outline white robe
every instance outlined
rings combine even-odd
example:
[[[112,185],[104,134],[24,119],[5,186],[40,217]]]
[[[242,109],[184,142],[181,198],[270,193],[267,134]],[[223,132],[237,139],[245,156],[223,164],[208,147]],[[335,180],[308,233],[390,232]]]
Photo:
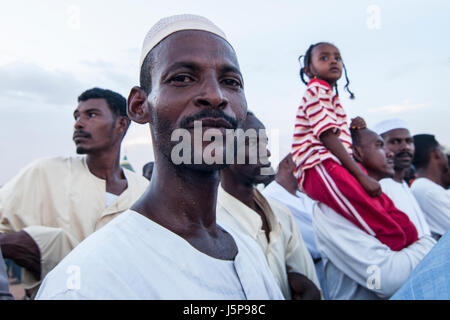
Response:
[[[235,240],[239,252],[233,261],[220,260],[200,252],[181,237],[135,211],[128,210],[85,240],[78,246],[45,278],[37,295],[37,299],[214,299],[284,299],[270,271],[263,254],[252,239],[228,230]]]
[[[432,233],[441,236],[447,232],[450,228],[450,190],[446,190],[441,186],[430,180],[425,178],[418,178],[413,183],[411,189],[424,213],[431,229]]]

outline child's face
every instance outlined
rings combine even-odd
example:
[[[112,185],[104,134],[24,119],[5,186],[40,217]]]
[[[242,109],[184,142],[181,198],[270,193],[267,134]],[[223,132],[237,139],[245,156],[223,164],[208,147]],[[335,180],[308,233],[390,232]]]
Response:
[[[330,44],[321,44],[313,48],[311,55],[311,62],[309,66],[309,71],[307,67],[307,73],[310,78],[316,76],[321,79],[326,81],[331,84],[335,84],[342,74],[343,65],[339,50],[334,46]]]

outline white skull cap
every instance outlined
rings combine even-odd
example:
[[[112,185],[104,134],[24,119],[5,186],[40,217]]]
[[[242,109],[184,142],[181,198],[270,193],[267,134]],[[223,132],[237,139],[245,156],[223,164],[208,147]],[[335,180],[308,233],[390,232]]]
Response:
[[[408,127],[407,123],[403,119],[397,118],[391,118],[377,123],[373,128],[374,131],[379,135],[381,135],[389,131],[396,129],[408,129]]]
[[[175,32],[185,30],[198,30],[210,32],[222,38],[228,42],[224,32],[208,19],[198,15],[184,14],[163,18],[156,23],[148,32],[144,40],[142,48],[139,66],[139,71],[142,67],[142,65],[146,57],[151,50],[164,39]]]

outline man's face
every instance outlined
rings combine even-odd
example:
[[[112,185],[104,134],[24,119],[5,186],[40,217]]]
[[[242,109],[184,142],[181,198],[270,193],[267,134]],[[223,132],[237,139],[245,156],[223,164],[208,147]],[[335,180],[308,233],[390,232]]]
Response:
[[[384,141],[379,135],[372,131],[367,129],[363,129],[359,131],[360,137],[360,146],[359,146],[361,157],[361,163],[368,172],[369,175],[377,179],[389,177],[393,177],[394,173],[394,167],[393,152],[385,148]]]
[[[413,159],[415,149],[414,148],[414,142],[413,138],[410,134],[409,130],[405,129],[395,129],[382,134],[382,136],[388,149],[394,153],[394,164],[395,170],[402,170],[410,167]]]
[[[176,32],[168,37],[152,50],[153,57],[155,62],[151,72],[152,78],[152,89],[148,96],[153,134],[155,145],[165,157],[170,159],[172,149],[179,141],[171,142],[171,134],[176,129],[186,129],[191,133],[193,151],[199,151],[194,149],[194,121],[202,121],[203,132],[208,129],[223,136],[225,141],[225,129],[236,129],[245,118],[247,106],[243,88],[243,81],[235,53],[231,46],[223,39],[208,32],[191,30]],[[223,166],[201,164],[193,167],[202,170],[215,170]],[[201,152],[211,142],[201,142]],[[223,151],[225,154],[225,142]]]
[[[76,145],[76,152],[79,154],[89,154],[96,151],[106,150],[110,148],[117,139],[120,141],[121,137],[115,130],[116,126],[116,119],[112,113],[105,99],[90,99],[80,102],[73,115],[75,120],[73,138]]]
[[[245,164],[234,164],[229,167],[235,176],[247,183],[255,184],[265,183],[270,175],[261,174],[263,169],[268,170],[272,167],[268,159],[271,154],[267,147],[268,144],[267,137],[258,135],[256,137],[252,136],[245,138]],[[248,115],[243,125],[244,130],[252,129],[259,133],[259,130],[265,129],[264,125],[253,115]],[[256,160],[254,164],[251,164],[251,158],[250,153],[253,153]],[[237,145],[237,150],[243,147],[241,146]],[[262,149],[262,152],[258,151]]]

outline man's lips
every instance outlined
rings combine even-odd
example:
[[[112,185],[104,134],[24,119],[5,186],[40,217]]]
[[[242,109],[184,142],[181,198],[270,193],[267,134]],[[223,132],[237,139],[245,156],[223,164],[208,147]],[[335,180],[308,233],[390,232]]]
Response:
[[[73,135],[73,140],[76,141],[74,140],[86,139],[90,138],[90,135],[86,133],[76,132]]]
[[[204,119],[200,119],[193,122],[187,126],[187,129],[193,129],[195,124],[195,122],[200,122],[203,128],[208,128],[229,129],[234,129],[230,122],[229,122],[223,118],[202,118]]]

